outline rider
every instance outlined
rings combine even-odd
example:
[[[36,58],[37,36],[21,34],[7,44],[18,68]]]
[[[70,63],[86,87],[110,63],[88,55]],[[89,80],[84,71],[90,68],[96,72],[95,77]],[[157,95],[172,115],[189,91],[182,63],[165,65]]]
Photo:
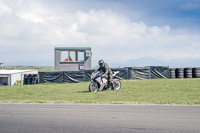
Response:
[[[113,90],[113,74],[111,70],[107,64],[106,62],[105,64],[103,60],[99,60],[98,65],[99,63],[99,67],[97,71],[105,72],[104,73],[104,75],[108,77],[108,89],[110,86],[110,84]]]

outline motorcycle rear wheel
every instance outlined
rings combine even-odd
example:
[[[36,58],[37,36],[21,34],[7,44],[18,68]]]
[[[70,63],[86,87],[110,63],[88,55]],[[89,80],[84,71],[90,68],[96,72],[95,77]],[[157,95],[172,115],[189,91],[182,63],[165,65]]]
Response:
[[[89,87],[89,91],[92,92],[97,92],[98,90],[98,85],[97,84],[95,85],[94,83],[90,83]]]
[[[118,79],[114,79],[113,82],[113,90],[115,91],[120,89],[121,87],[121,83]]]

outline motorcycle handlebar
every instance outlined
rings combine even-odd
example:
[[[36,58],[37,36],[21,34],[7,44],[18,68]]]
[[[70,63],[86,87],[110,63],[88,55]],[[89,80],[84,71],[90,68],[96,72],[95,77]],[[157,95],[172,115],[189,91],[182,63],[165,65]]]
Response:
[[[105,74],[102,72],[98,71],[94,71],[92,74],[99,72],[98,73],[97,75],[100,77],[105,77]]]
[[[98,75],[98,76],[103,77],[105,76],[103,75],[105,74],[101,73],[99,74]]]

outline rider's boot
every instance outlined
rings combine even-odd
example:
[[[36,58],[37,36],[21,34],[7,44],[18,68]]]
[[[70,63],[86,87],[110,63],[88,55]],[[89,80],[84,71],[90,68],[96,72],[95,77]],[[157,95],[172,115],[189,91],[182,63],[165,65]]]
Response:
[[[113,81],[111,81],[111,88],[114,92],[114,88]]]
[[[107,85],[106,90],[109,90],[110,86],[110,82],[108,81]]]
[[[111,90],[113,88],[111,86],[111,82],[109,81],[108,80],[106,90]]]

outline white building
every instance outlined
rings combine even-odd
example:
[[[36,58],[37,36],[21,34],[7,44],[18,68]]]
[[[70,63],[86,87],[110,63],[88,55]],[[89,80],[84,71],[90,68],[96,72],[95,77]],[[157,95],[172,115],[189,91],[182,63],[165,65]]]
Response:
[[[24,74],[38,74],[38,71],[36,70],[0,70],[0,86],[3,85],[14,85],[17,80],[23,80],[24,76],[23,78]]]

